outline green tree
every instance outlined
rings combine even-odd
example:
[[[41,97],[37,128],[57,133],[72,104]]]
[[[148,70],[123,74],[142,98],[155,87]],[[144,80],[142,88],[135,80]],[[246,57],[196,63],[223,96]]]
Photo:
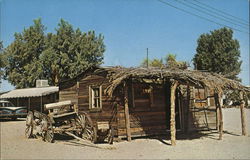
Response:
[[[5,62],[3,52],[3,43],[4,42],[0,41],[0,84],[1,84],[3,77],[4,73],[3,69],[5,65]]]
[[[160,68],[164,67],[163,60],[162,59],[158,59],[156,58],[152,60],[148,59],[148,61],[146,58],[141,62],[140,67],[142,67],[146,68],[147,66],[147,60],[148,62],[148,67],[151,67]]]
[[[161,59],[155,59],[157,58],[153,59],[150,63],[150,66],[154,67],[163,68],[164,67],[163,60]]]
[[[166,63],[166,67],[171,68],[172,68],[187,69],[189,65],[188,64],[187,62],[183,61],[177,61],[176,59],[176,55],[174,54],[167,54],[166,59],[165,57]]]
[[[40,19],[35,19],[33,25],[26,29],[24,29],[22,33],[15,33],[14,36],[15,38],[13,42],[5,49],[5,53],[7,58],[7,64],[5,68],[6,75],[8,80],[11,84],[16,86],[17,88],[21,88],[34,86],[35,82],[35,80],[40,78],[42,74],[42,70],[39,66],[38,63],[40,54],[44,51],[45,47],[45,37],[44,32],[45,28],[42,24]]]
[[[69,23],[61,19],[56,30],[56,34],[48,34],[46,44],[47,48],[40,57],[44,70],[44,77],[49,80],[51,84],[56,85],[62,81],[76,76],[81,73],[88,68],[92,66],[96,66],[100,65],[103,61],[103,54],[105,50],[105,46],[103,41],[104,39],[103,35],[96,36],[94,31],[90,31],[86,33],[81,32],[79,28],[75,30],[73,28]]]
[[[55,33],[50,33],[44,34],[45,26],[41,24],[41,19],[37,19],[32,26],[20,33],[15,33],[15,40],[5,49],[5,53],[8,62],[5,68],[7,78],[11,84],[16,86],[17,88],[34,87],[36,79],[48,79],[50,85],[58,85],[62,81],[76,76],[91,66],[96,66],[101,64],[103,60],[103,54],[105,50],[104,38],[101,34],[96,36],[94,31],[90,31],[86,33],[82,32],[78,29],[74,30],[70,24],[62,19],[59,23]]]
[[[149,67],[162,68],[172,68],[187,69],[188,67],[188,63],[183,61],[177,61],[176,59],[176,55],[174,54],[167,54],[167,55],[165,59],[165,65],[162,58],[160,59],[155,58],[152,60],[148,59],[148,65]],[[147,67],[147,59],[145,59],[141,62],[140,67]]]
[[[240,69],[242,61],[239,60],[240,56],[240,46],[238,40],[234,39],[233,38],[233,31],[230,29],[224,27],[220,29],[216,30],[210,32],[210,34],[202,34],[197,41],[198,45],[196,49],[196,53],[193,59],[195,69],[200,70],[205,70],[211,72],[219,73],[224,75],[229,78],[238,80],[240,79],[236,76],[240,73],[241,69]]]

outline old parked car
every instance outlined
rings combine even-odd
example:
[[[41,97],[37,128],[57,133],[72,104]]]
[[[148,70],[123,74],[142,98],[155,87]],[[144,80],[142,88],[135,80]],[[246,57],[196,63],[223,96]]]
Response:
[[[27,108],[25,107],[17,107],[13,105],[14,104],[9,101],[4,100],[0,100],[0,118],[11,118],[12,120],[16,120],[18,118],[25,118],[27,115]]]

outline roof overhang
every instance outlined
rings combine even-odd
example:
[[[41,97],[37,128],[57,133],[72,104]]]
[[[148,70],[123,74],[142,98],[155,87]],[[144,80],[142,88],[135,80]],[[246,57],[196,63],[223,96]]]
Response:
[[[53,86],[49,87],[33,88],[17,89],[13,90],[7,93],[1,95],[0,97],[1,99],[10,98],[21,98],[34,97],[38,97],[45,96],[50,94],[55,93],[59,91],[59,87]]]

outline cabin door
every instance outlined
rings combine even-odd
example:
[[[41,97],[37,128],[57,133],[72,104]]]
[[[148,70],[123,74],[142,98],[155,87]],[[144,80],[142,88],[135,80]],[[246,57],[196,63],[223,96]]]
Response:
[[[189,122],[190,120],[189,130],[214,130],[217,128],[216,121],[217,123],[217,118],[216,109],[213,96],[213,92],[207,93],[205,93],[205,90],[201,88],[193,88],[192,91],[191,95],[194,100],[194,101],[191,107],[190,106]]]

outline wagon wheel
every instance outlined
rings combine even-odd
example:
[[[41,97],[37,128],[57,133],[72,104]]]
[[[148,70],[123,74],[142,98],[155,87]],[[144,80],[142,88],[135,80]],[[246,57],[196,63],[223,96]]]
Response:
[[[54,139],[54,130],[51,122],[47,120],[47,127],[45,131],[44,136],[45,141],[52,143],[53,143]]]
[[[81,115],[77,115],[76,120],[75,118],[75,123],[76,127],[78,130],[74,132],[75,135],[79,137],[82,137],[83,131],[85,127],[85,121],[86,123],[85,116],[86,115],[82,115],[81,113]]]
[[[114,130],[112,126],[111,126],[108,133],[108,142],[109,144],[113,144],[114,134]]]
[[[96,140],[97,134],[96,129],[93,125],[93,123],[89,115],[85,114],[82,114],[82,115],[84,119],[84,126],[82,136],[83,139],[90,140],[92,142],[96,142]]]
[[[33,122],[34,118],[33,113],[32,111],[29,111],[26,118],[26,122],[25,137],[27,138],[31,138],[33,133]]]

